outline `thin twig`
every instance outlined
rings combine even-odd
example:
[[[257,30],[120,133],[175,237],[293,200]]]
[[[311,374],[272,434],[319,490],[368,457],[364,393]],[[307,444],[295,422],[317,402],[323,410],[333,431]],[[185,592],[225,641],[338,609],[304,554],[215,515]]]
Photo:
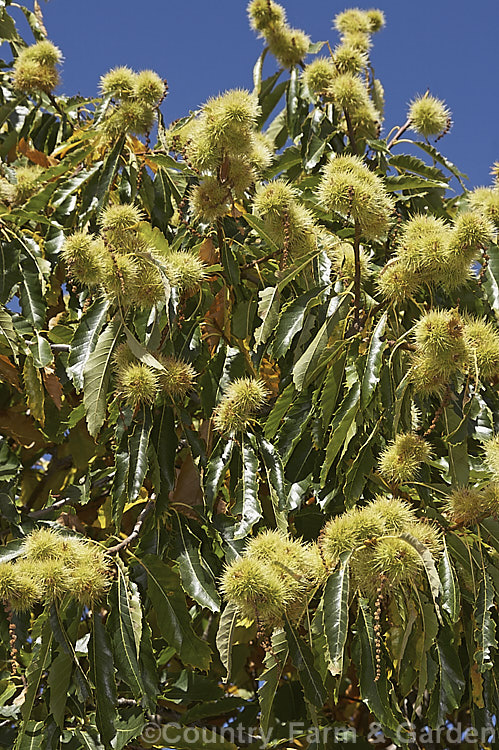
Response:
[[[136,523],[130,535],[116,545],[106,550],[106,554],[112,555],[116,554],[120,551],[128,546],[138,537],[146,517],[148,516],[155,504],[155,500],[150,500],[138,516]]]
[[[398,128],[398,129],[390,141],[387,145],[387,149],[390,150],[391,148],[398,140],[405,131],[408,130],[411,124],[411,119],[408,119],[402,126]]]
[[[221,222],[218,218],[216,223],[217,239],[219,248],[220,256],[221,257],[223,249],[224,240],[222,226]]]
[[[67,119],[67,116],[65,112],[64,112],[55,98],[53,94],[49,93],[47,95],[51,103],[56,110],[61,116],[63,119]]]

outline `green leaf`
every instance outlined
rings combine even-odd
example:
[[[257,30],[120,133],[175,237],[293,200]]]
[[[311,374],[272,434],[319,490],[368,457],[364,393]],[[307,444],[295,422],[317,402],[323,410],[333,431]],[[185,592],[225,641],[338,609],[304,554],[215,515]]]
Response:
[[[327,345],[329,338],[337,324],[339,323],[344,305],[347,299],[347,296],[339,296],[330,301],[326,320],[322,325],[310,344],[295,364],[293,370],[293,381],[297,389],[300,390],[312,380],[315,374],[317,367]]]
[[[66,629],[63,621],[59,603],[55,600],[50,607],[49,621],[55,638],[64,651],[71,659],[75,666],[75,674],[78,696],[83,703],[90,696],[91,692],[90,686],[86,675],[80,663],[71,639]]]
[[[0,305],[0,341],[9,347],[15,357],[19,351],[18,346],[18,341],[16,333],[13,326],[12,318],[6,308]]]
[[[182,591],[178,574],[154,555],[147,555],[138,561],[148,574],[148,592],[153,605],[161,632],[168,644],[174,647],[185,665],[207,670],[211,660],[211,651],[209,645],[198,637],[193,630],[184,595]]]
[[[370,431],[367,439],[360,448],[345,476],[345,483],[343,489],[345,497],[345,505],[347,509],[351,508],[360,498],[364,490],[367,479],[376,463],[376,459],[372,450],[372,446],[376,439],[381,425],[381,420],[379,420],[375,427]]]
[[[152,637],[151,630],[145,618],[142,623],[142,636],[140,646],[140,656],[139,661],[143,685],[146,693],[147,700],[143,701],[151,713],[156,709],[157,701],[157,697],[160,691],[158,683],[158,668],[152,645]]]
[[[128,445],[129,437],[127,432],[123,432],[118,444],[115,455],[115,469],[112,486],[111,497],[111,509],[113,522],[117,533],[120,532],[122,517],[127,498],[127,492],[129,465],[129,450]]]
[[[258,314],[263,323],[254,331],[256,347],[266,342],[272,333],[277,324],[279,312],[280,299],[279,292],[277,287],[267,287],[259,292],[259,297]]]
[[[4,545],[0,545],[0,563],[10,562],[23,554],[24,546],[24,539],[20,538],[11,541]]]
[[[227,275],[228,281],[234,286],[238,286],[240,282],[240,269],[235,255],[228,241],[223,241],[220,252],[220,256],[223,267]]]
[[[264,61],[266,56],[268,52],[268,48],[266,47],[261,54],[257,60],[254,66],[253,71],[253,87],[254,85],[253,94],[259,95],[261,90],[262,84],[262,73]]]
[[[272,439],[280,427],[282,419],[285,415],[292,403],[295,392],[296,392],[293,384],[291,383],[285,388],[279,396],[270,413],[265,424],[264,431],[265,437],[268,439]]]
[[[23,377],[25,392],[26,402],[30,410],[32,416],[43,425],[45,418],[45,411],[44,407],[45,399],[45,390],[44,392],[42,377],[39,370],[35,367],[31,353],[26,356],[23,368]]]
[[[289,349],[296,334],[302,330],[306,312],[310,307],[310,303],[319,299],[320,293],[325,287],[319,287],[308,291],[298,297],[290,303],[281,311],[272,343],[272,354],[277,359],[283,357]]]
[[[49,342],[39,334],[35,333],[34,339],[30,342],[29,347],[32,354],[34,366],[39,369],[48,366],[53,360],[53,354]]]
[[[91,673],[91,678],[95,687],[96,715],[96,723],[103,743],[106,748],[111,748],[111,742],[116,734],[116,724],[118,719],[117,706],[117,692],[115,680],[115,672],[113,658],[108,635],[105,629],[99,612],[94,610],[92,618],[92,632],[89,644],[88,651]]]
[[[22,7],[23,12],[34,36],[37,41],[43,41],[46,37],[46,31],[40,23],[40,18],[36,14],[32,12],[26,7]]]
[[[105,205],[117,171],[121,155],[126,139],[126,135],[122,135],[118,140],[106,157],[100,171],[100,176],[96,192],[96,196],[98,201],[97,206],[99,212]]]
[[[313,655],[310,648],[299,636],[285,615],[285,631],[291,659],[298,672],[299,679],[303,687],[306,700],[316,707],[321,708],[326,700],[327,694],[319,674],[314,665]]]
[[[173,215],[174,211],[171,199],[171,180],[168,171],[161,167],[157,171],[153,181],[154,193],[154,202],[151,217],[157,227],[163,231],[167,231],[169,225],[169,221]]]
[[[230,461],[235,441],[231,440],[227,442],[221,438],[215,447],[209,459],[205,474],[205,480],[204,484],[206,505],[210,511],[212,509]]]
[[[39,267],[31,255],[21,257],[20,264],[21,282],[19,295],[23,314],[37,330],[45,328],[46,306],[43,297],[43,279]]]
[[[88,429],[91,436],[96,437],[105,419],[106,413],[106,401],[107,391],[110,375],[110,369],[113,353],[121,334],[122,324],[115,317],[99,336],[96,346],[86,361],[83,372],[84,386],[84,399]]]
[[[205,564],[201,555],[201,542],[191,531],[185,519],[175,511],[172,517],[172,528],[174,533],[175,555],[181,578],[182,586],[188,595],[202,606],[213,612],[220,612],[220,599],[211,573]]]
[[[437,617],[441,619],[438,601],[442,592],[442,585],[431,553],[425,545],[409,533],[403,532],[398,536],[412,546],[419,554],[423,563],[428,579]]]
[[[103,163],[99,161],[87,169],[83,169],[75,176],[62,182],[54,193],[52,200],[52,206],[58,209],[62,212],[67,201],[73,194],[78,192],[84,187],[85,183],[89,182],[96,173],[100,171]]]
[[[478,648],[474,655],[474,660],[478,666],[479,671],[482,673],[493,668],[494,664],[494,655],[497,648],[497,643],[495,635],[496,629],[495,623],[492,617],[491,610],[495,610],[494,599],[494,588],[492,579],[485,569],[483,568],[474,616],[475,624],[475,630],[474,635]]]
[[[382,727],[386,735],[391,736],[403,741],[406,734],[403,729],[405,722],[396,702],[392,698],[393,688],[387,677],[387,667],[382,663],[378,679],[376,679],[378,668],[376,656],[376,645],[372,612],[370,612],[367,600],[359,597],[359,606],[355,647],[355,660],[357,664],[361,697]]]
[[[262,220],[250,213],[245,213],[244,218],[251,228],[255,230],[260,237],[271,250],[277,254],[282,252],[282,248],[277,245],[267,231]]]
[[[262,515],[262,510],[258,494],[258,458],[253,446],[248,436],[243,435],[240,439],[241,445],[242,469],[240,479],[236,489],[236,502],[237,512],[241,514],[241,519],[235,527],[234,534],[234,539],[240,539],[246,537],[253,527],[260,519]]]
[[[25,98],[25,94],[20,94],[15,97],[10,99],[1,106],[0,107],[0,125],[3,125],[10,116],[23,101]]]
[[[293,402],[291,407],[285,416],[281,427],[278,433],[278,442],[276,447],[280,455],[285,466],[294,449],[307,429],[313,414],[312,409],[311,395],[307,390],[303,390]]]
[[[225,684],[230,680],[232,664],[232,654],[233,638],[235,629],[239,616],[237,608],[231,604],[227,604],[222,613],[220,619],[216,639],[216,643],[221,661],[226,670],[226,675],[224,679]]]
[[[146,720],[143,712],[138,708],[127,714],[127,718],[120,718],[116,725],[116,735],[112,743],[113,750],[122,750],[126,746],[130,747],[131,740],[139,737],[142,733],[146,724]]]
[[[369,403],[380,379],[380,375],[383,353],[387,345],[382,339],[385,330],[387,319],[387,312],[385,312],[377,324],[372,336],[367,354],[366,363],[361,386],[361,406],[364,410]]]
[[[433,180],[411,175],[400,175],[398,176],[389,176],[384,178],[385,186],[388,191],[411,190],[416,189],[426,191],[436,188],[447,189],[448,183],[440,180]]]
[[[67,372],[78,391],[84,386],[83,373],[87,360],[95,348],[100,333],[106,321],[109,308],[109,301],[104,298],[100,299],[98,298],[82,315],[78,326],[71,341],[71,346],[69,355]]]
[[[27,687],[24,703],[22,705],[21,711],[24,721],[27,722],[31,715],[35,701],[37,697],[43,673],[45,672],[50,661],[51,650],[53,639],[53,635],[48,618],[48,611],[44,611],[38,618],[33,627],[35,631],[39,631],[41,639],[34,642],[32,657],[26,672],[25,676]],[[17,741],[18,741],[18,747],[25,727],[24,723]]]
[[[400,154],[398,155],[393,155],[389,160],[389,166],[394,167],[402,171],[408,171],[433,180],[448,182],[441,170],[436,167],[427,165],[426,163],[417,157],[406,154]]]
[[[263,175],[265,179],[270,179],[288,171],[295,166],[301,164],[302,160],[300,149],[293,145],[285,149],[282,153],[275,156],[271,166],[267,169]]]
[[[286,94],[286,111],[287,125],[289,136],[293,140],[300,133],[302,122],[302,118],[306,111],[304,107],[304,103],[301,98],[301,81],[298,68],[296,66],[291,69],[289,82]]]
[[[338,453],[343,446],[345,439],[358,410],[360,399],[360,383],[355,382],[345,396],[340,406],[333,416],[331,427],[331,435],[327,446],[325,460],[321,472],[321,481],[326,481],[330,469]]]
[[[143,407],[137,416],[134,429],[128,440],[128,456],[129,464],[127,484],[127,496],[129,502],[133,502],[138,498],[148,467],[148,461],[147,454],[152,426],[152,419],[151,410],[147,407]]]
[[[455,165],[442,155],[438,151],[435,147],[426,142],[415,141],[414,144],[431,156],[435,161],[443,166],[456,177],[463,187],[464,186],[461,178],[468,179],[467,175],[459,171]]]
[[[257,121],[259,127],[263,126],[280,101],[287,89],[288,81],[283,81],[274,87],[274,85],[283,71],[279,71],[264,81],[262,85],[259,97],[259,102],[261,106],[261,113]],[[284,112],[283,114],[283,122],[284,120]]]
[[[18,41],[19,37],[14,20],[8,13],[5,8],[2,8],[0,15],[0,39],[8,41]]]
[[[437,676],[436,683],[430,693],[430,702],[427,715],[429,724],[434,728],[442,726],[445,722],[448,714],[459,707],[465,686],[462,669],[458,653],[454,644],[454,636],[451,627],[447,626],[441,628],[435,648],[437,664]]]
[[[21,732],[18,736],[13,750],[41,750],[45,745],[45,727],[43,721],[37,721],[31,720],[24,723],[22,727]]]
[[[21,276],[19,265],[20,248],[18,242],[14,241],[8,242],[2,241],[0,244],[0,300],[2,304],[6,303],[10,296],[13,286],[20,280]]]
[[[280,280],[278,286],[280,292],[301,274],[307,267],[311,266],[314,260],[321,254],[322,250],[317,249],[307,255],[303,256],[287,269],[279,273]],[[331,304],[334,305],[336,301],[332,300]]]
[[[341,675],[343,668],[343,654],[348,633],[349,607],[349,587],[350,569],[349,562],[352,551],[342,554],[339,567],[328,579],[324,590],[323,601],[323,610],[324,632],[326,636],[328,653],[329,669],[333,675]]]
[[[178,440],[175,429],[175,423],[173,411],[171,407],[166,404],[161,407],[159,414],[155,414],[154,422],[151,434],[151,443],[154,447],[159,463],[162,493],[166,495],[174,489],[176,480],[175,464],[175,460],[178,444]]]
[[[488,251],[489,259],[487,269],[484,277],[483,284],[488,300],[496,315],[499,319],[499,246],[495,244],[490,244]]]
[[[289,650],[285,632],[282,630],[275,630],[272,635],[271,641],[272,651],[267,651],[264,661],[265,668],[259,678],[260,684],[258,690],[258,694],[260,706],[260,724],[263,732],[267,734],[270,724],[272,707],[277,689],[288,657]]]
[[[456,623],[460,615],[460,593],[453,567],[448,551],[447,546],[444,539],[444,549],[439,566],[439,570],[442,587],[442,609],[449,615],[451,622]]]
[[[138,341],[126,325],[124,325],[124,328],[128,346],[134,356],[146,365],[161,372],[166,372],[164,365],[152,354],[147,349],[147,348]]]
[[[331,421],[332,415],[336,408],[339,395],[343,381],[346,358],[346,351],[339,354],[333,361],[328,370],[321,395],[320,402],[320,407],[322,414],[322,423],[325,430],[327,429]]]
[[[275,448],[272,443],[263,438],[257,438],[260,451],[264,464],[266,472],[267,480],[274,506],[274,511],[277,515],[286,510],[286,506],[287,498],[285,488],[284,470],[281,458],[278,452]],[[284,523],[287,527],[287,519],[284,512]]]
[[[113,584],[109,597],[111,608],[107,619],[106,626],[109,635],[115,663],[120,676],[131,689],[136,700],[140,700],[145,691],[143,684],[139,665],[140,645],[142,634],[142,613],[139,593],[136,584],[130,582],[126,569],[122,563],[117,560],[117,579]]]
[[[73,664],[73,660],[70,655],[62,650],[53,661],[50,667],[47,684],[50,689],[50,700],[49,707],[50,713],[59,728],[64,729],[64,721],[65,711],[71,679]]]
[[[103,747],[98,738],[98,733],[96,729],[92,727],[91,729],[90,726],[87,730],[83,730],[77,729],[75,732],[75,736],[80,743],[82,750],[102,750]]]

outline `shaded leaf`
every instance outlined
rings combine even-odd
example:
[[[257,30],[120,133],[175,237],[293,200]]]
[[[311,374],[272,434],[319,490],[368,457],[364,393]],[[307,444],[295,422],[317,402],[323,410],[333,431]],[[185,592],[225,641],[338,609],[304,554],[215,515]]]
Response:
[[[302,294],[290,303],[281,311],[272,344],[272,352],[274,357],[278,359],[284,356],[289,349],[296,334],[302,330],[306,312],[309,308],[312,300],[318,300],[323,287],[318,287]]]
[[[288,656],[289,650],[285,632],[282,630],[275,630],[271,637],[272,652],[267,651],[264,661],[265,669],[261,674],[259,679],[260,683],[258,690],[258,694],[260,706],[260,724],[263,732],[267,733],[269,728],[271,717],[272,708],[275,696]]]
[[[496,631],[496,626],[491,611],[495,609],[494,600],[494,591],[493,582],[489,574],[483,569],[479,589],[478,596],[474,615],[475,623],[475,631],[474,635],[478,648],[474,655],[474,659],[478,666],[479,671],[482,673],[493,668],[494,664],[494,654],[497,649],[497,643],[495,635]]]
[[[92,619],[92,632],[88,649],[91,672],[91,678],[95,687],[96,713],[96,723],[102,740],[106,748],[111,748],[111,742],[116,734],[116,724],[118,719],[117,706],[117,692],[115,680],[113,656],[108,635],[104,627],[100,614],[94,611]]]
[[[356,661],[358,669],[361,697],[376,717],[387,736],[397,737],[398,741],[406,741],[407,733],[403,729],[405,722],[396,702],[392,698],[393,688],[388,680],[386,667],[382,664],[377,680],[378,666],[376,656],[376,644],[374,632],[373,616],[369,608],[367,600],[359,597],[359,609],[357,621],[356,648]]]
[[[175,558],[178,564],[183,588],[190,597],[203,607],[207,607],[213,612],[220,612],[220,598],[217,592],[213,578],[206,566],[201,555],[201,542],[191,531],[183,517],[175,511],[171,519],[174,532],[175,550]]]
[[[326,692],[321,678],[314,665],[313,655],[311,650],[307,644],[302,640],[286,617],[285,618],[285,631],[291,659],[298,672],[299,678],[304,690],[305,698],[314,706],[318,708],[322,707],[326,699]]]
[[[185,665],[207,670],[211,660],[211,651],[209,645],[198,637],[193,630],[184,595],[182,591],[178,574],[154,555],[147,555],[137,561],[148,574],[148,593],[152,601],[162,635],[169,644],[174,647]]]
[[[293,381],[297,389],[300,390],[310,381],[313,376],[326,347],[330,336],[335,327],[339,323],[341,316],[343,307],[347,298],[346,296],[338,296],[330,302],[326,321],[322,324],[318,332],[308,347],[295,364],[293,370]]]
[[[460,612],[460,592],[446,544],[444,539],[444,548],[439,566],[439,570],[442,587],[442,609],[447,612],[452,622],[457,622]]]
[[[137,416],[135,426],[128,439],[128,460],[129,464],[127,482],[127,496],[129,502],[133,502],[138,498],[148,467],[148,460],[147,455],[150,435],[152,427],[152,416],[149,407],[143,407]]]
[[[360,383],[355,382],[345,396],[340,406],[334,415],[331,425],[331,435],[326,450],[326,457],[321,472],[321,480],[325,481],[332,465],[338,453],[343,446],[347,434],[359,408],[360,394]]]
[[[216,639],[216,643],[221,661],[226,670],[226,674],[224,678],[224,683],[230,680],[232,664],[232,651],[234,631],[239,617],[238,609],[230,603],[224,609],[220,618]]]
[[[117,579],[113,584],[109,597],[111,608],[107,619],[106,626],[108,632],[116,666],[121,677],[131,689],[135,698],[139,700],[144,693],[144,689],[139,665],[140,645],[142,634],[142,615],[140,597],[136,585],[130,582],[125,567],[118,561],[117,566]]]
[[[428,718],[430,725],[435,728],[443,725],[448,714],[459,706],[465,686],[460,660],[455,646],[453,633],[449,626],[441,628],[435,648],[435,652],[437,663],[437,674],[436,683],[430,694],[430,704],[428,710]]]
[[[348,633],[349,605],[349,583],[350,571],[349,562],[352,552],[342,554],[338,569],[329,576],[324,590],[323,601],[323,614],[324,630],[326,637],[328,653],[329,669],[333,675],[341,675],[343,667],[343,654]]]

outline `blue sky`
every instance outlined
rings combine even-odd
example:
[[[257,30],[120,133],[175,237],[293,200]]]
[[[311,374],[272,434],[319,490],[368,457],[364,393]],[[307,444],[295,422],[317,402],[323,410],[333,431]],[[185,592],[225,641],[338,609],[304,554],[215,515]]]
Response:
[[[62,92],[95,95],[100,75],[116,65],[126,64],[136,69],[152,68],[169,81],[170,93],[162,110],[167,122],[186,114],[212,95],[236,86],[251,88],[251,69],[262,48],[262,43],[248,26],[245,0],[96,0],[52,0],[42,5],[49,36],[62,50],[65,57]],[[377,3],[357,3],[362,7],[379,7],[385,12],[387,24],[384,30],[375,36],[372,58],[378,76],[385,87],[387,106],[384,132],[404,122],[408,100],[429,88],[433,94],[445,99],[453,113],[454,129],[438,144],[448,158],[469,175],[469,187],[491,183],[489,174],[492,163],[499,158],[499,56],[497,50],[499,27],[499,1],[490,0],[381,0]],[[350,5],[322,0],[284,0],[290,25],[306,30],[314,41],[329,39],[333,44],[337,38],[332,28],[332,16]]]

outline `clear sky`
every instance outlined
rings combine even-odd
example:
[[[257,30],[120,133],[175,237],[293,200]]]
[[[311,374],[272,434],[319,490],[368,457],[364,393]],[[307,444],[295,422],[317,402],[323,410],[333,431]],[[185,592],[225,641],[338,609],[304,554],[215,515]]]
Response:
[[[42,5],[49,36],[61,49],[65,57],[61,92],[91,96],[97,92],[99,77],[113,66],[126,64],[135,69],[152,68],[169,81],[170,93],[163,107],[164,116],[168,122],[196,108],[210,96],[236,86],[252,88],[251,69],[262,48],[262,42],[249,27],[245,0],[96,0],[52,0]],[[378,76],[385,87],[387,105],[384,134],[393,126],[404,123],[408,100],[426,90],[444,99],[453,113],[454,129],[437,145],[469,178],[469,186],[489,184],[491,163],[499,159],[499,0],[385,0],[363,3],[358,0],[360,7],[379,7],[385,12],[387,24],[384,30],[374,36],[372,59]],[[283,0],[290,25],[306,30],[313,41],[326,40],[337,42],[336,32],[332,30],[332,18],[338,12],[357,3],[346,4],[321,0]]]

